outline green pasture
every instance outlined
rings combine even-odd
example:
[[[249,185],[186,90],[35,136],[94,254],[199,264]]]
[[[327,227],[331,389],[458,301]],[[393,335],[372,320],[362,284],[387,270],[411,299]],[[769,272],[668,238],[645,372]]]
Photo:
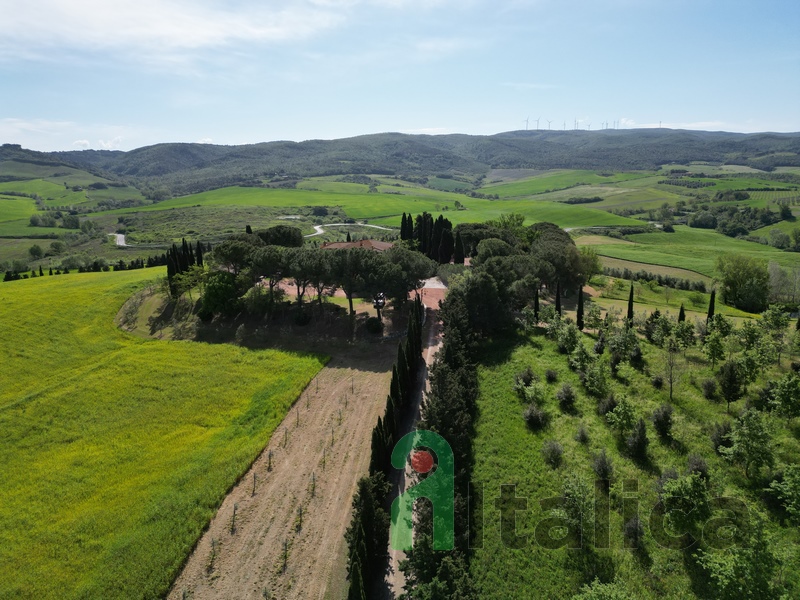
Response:
[[[3,357],[3,375],[0,379],[0,472],[4,483],[0,496],[0,598],[162,598],[226,492],[263,448],[294,400],[326,360],[322,357],[269,350],[253,351],[235,346],[139,339],[117,329],[112,320],[129,295],[163,273],[163,268],[114,273],[74,274],[0,283],[0,347]]]
[[[84,203],[88,200],[86,191],[74,192],[70,189],[63,187],[65,185],[39,179],[36,180],[16,181],[0,183],[0,194],[4,191],[10,191],[28,194],[35,194],[43,198],[47,206],[55,206],[74,205]]]
[[[698,454],[707,460],[711,475],[712,494],[741,498],[750,508],[766,512],[760,482],[748,483],[738,467],[731,466],[714,453],[709,436],[715,423],[729,420],[724,404],[703,399],[699,384],[713,374],[697,348],[680,359],[680,377],[674,389],[673,443],[660,441],[649,418],[657,407],[669,399],[668,389],[655,390],[649,378],[663,371],[663,351],[641,340],[647,372],[626,371],[624,379],[610,381],[617,399],[624,394],[634,402],[636,415],[645,419],[649,441],[648,462],[644,465],[629,459],[613,430],[597,412],[597,401],[586,394],[576,373],[568,368],[566,356],[558,353],[555,344],[538,333],[529,338],[499,339],[484,346],[478,369],[480,391],[474,453],[473,484],[483,494],[481,534],[470,567],[481,598],[541,598],[568,599],[596,577],[621,582],[628,598],[647,599],[663,598],[676,599],[696,598],[708,578],[698,569],[691,568],[690,554],[660,546],[652,536],[648,519],[658,499],[656,482],[668,467],[685,474],[688,454]],[[534,535],[551,514],[539,502],[560,497],[565,478],[574,474],[584,479],[592,491],[595,477],[591,463],[603,448],[614,463],[610,494],[591,491],[599,508],[609,501],[609,548],[584,550],[548,549],[537,543]],[[513,391],[514,375],[530,366],[547,390],[542,406],[551,416],[550,424],[540,432],[532,432],[523,421],[524,404]],[[638,494],[629,497],[645,527],[643,549],[636,552],[624,548],[621,481],[638,481]],[[498,501],[502,485],[515,485],[514,497],[527,499],[514,515],[518,549],[502,542]],[[771,418],[779,465],[800,460],[796,426],[787,427],[784,419]],[[794,549],[800,540],[798,529],[772,520],[768,525],[772,548]],[[561,412],[555,394],[566,381],[577,391],[575,414]],[[543,462],[541,450],[549,439],[559,442],[564,449],[562,465],[554,469]],[[798,555],[789,553],[784,562],[785,580],[797,590]],[[574,437],[582,423],[588,432],[588,443],[580,444]],[[547,368],[556,371],[559,380],[552,385],[544,382]],[[769,373],[750,388],[753,393],[775,374]],[[583,334],[582,341],[590,350],[596,336]]]
[[[0,195],[0,222],[4,222],[27,219],[37,212],[35,201],[30,198]]]
[[[512,182],[486,185],[479,190],[483,193],[496,194],[504,198],[527,196],[583,185],[613,184],[625,181],[633,180],[644,177],[644,173],[632,172],[624,172],[607,175],[602,175],[598,172],[589,170],[552,170],[537,176]]]
[[[800,266],[800,254],[784,252],[769,246],[728,237],[711,230],[697,229],[686,226],[675,226],[675,232],[670,234],[664,233],[639,234],[626,236],[634,245],[611,244],[593,246],[598,254],[620,259],[686,269],[711,277],[716,275],[715,262],[717,257],[726,253],[744,254],[751,257],[775,262],[784,267]]]
[[[66,232],[66,229],[55,227],[34,227],[30,225],[29,216],[23,219],[4,221],[0,220],[0,238],[9,238],[38,237],[57,236]]]

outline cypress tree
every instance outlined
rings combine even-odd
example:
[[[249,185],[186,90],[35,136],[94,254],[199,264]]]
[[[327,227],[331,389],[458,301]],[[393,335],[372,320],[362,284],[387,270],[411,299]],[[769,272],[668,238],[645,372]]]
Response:
[[[557,284],[556,294],[555,307],[558,316],[560,317],[562,314],[561,300],[561,296],[560,281],[558,281]]]
[[[582,331],[584,327],[584,302],[583,298],[582,285],[579,289],[576,322],[578,329]]]
[[[629,327],[632,325],[634,317],[634,307],[633,309],[634,301],[634,289],[633,282],[631,283],[628,302],[627,313],[627,326]]]
[[[49,269],[49,276],[52,276],[53,275],[53,271],[51,266]],[[799,322],[800,324],[800,320],[799,318]]]
[[[685,321],[686,316],[685,311],[684,304],[682,303],[680,307],[679,315],[678,318],[678,322],[680,323]]]
[[[196,264],[201,267],[205,266],[204,265],[203,261],[203,257],[202,242],[198,242],[196,248]]]
[[[715,300],[716,290],[712,289],[710,297],[706,323],[709,324],[714,315],[715,305]]]
[[[43,270],[41,264],[39,267],[39,277],[44,276]]]
[[[449,264],[454,252],[454,241],[451,229],[443,229],[441,235],[441,241],[438,248],[438,254],[437,259],[440,264]]]
[[[454,252],[454,264],[464,264],[465,254],[462,239],[458,230],[455,237]]]
[[[537,284],[534,291],[534,301],[533,305],[534,313],[534,318],[537,323],[539,322],[539,312],[540,308],[539,303],[539,285]]]
[[[395,404],[392,396],[390,393],[387,397],[387,402],[385,412],[384,425],[385,435],[386,439],[393,438],[397,431],[396,426],[395,410],[396,412]]]
[[[394,364],[392,371],[392,378],[390,388],[390,392],[395,408],[398,409],[404,406],[406,397],[405,390],[402,383],[397,364]]]
[[[407,339],[405,342],[401,342],[398,346],[397,369],[400,377],[401,389],[405,391],[406,395],[404,399],[404,404],[410,400],[410,393],[411,375],[408,362],[406,356],[406,348],[408,341]]]
[[[253,234],[253,231],[250,225],[248,223],[246,226],[246,233],[249,234]]]

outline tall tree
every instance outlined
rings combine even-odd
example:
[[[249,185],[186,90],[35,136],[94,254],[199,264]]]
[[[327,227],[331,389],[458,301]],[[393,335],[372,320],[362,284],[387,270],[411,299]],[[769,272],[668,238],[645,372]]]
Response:
[[[576,322],[578,329],[582,331],[584,327],[584,307],[583,290],[580,286],[578,293],[577,313],[576,318]]]
[[[538,283],[535,287],[534,292],[533,308],[534,312],[534,319],[537,324],[539,321],[539,308],[540,310],[539,301],[539,286]]]
[[[678,323],[682,323],[685,321],[686,317],[684,305],[682,302],[681,304],[678,317]]]
[[[448,264],[453,256],[454,246],[454,241],[451,229],[443,229],[441,235],[441,240],[438,249],[437,259],[440,264]]]
[[[711,321],[714,316],[715,308],[715,304],[716,290],[712,289],[710,297],[708,310],[707,315],[706,324],[708,325]]]
[[[628,303],[627,308],[627,321],[626,323],[627,327],[631,327],[633,323],[634,315],[634,285],[631,281]]]
[[[465,253],[462,239],[459,231],[456,231],[454,250],[454,264],[464,264],[465,258]],[[800,319],[798,319],[798,327],[800,327]]]

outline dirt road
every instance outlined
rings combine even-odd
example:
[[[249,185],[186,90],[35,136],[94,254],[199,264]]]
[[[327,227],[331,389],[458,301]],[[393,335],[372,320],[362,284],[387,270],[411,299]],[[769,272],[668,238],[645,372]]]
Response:
[[[367,472],[372,429],[384,409],[396,347],[393,343],[369,345],[348,358],[334,357],[310,385],[273,436],[267,448],[242,480],[227,497],[188,561],[169,595],[170,599],[195,598],[255,599],[272,598],[340,598],[346,595],[346,551],[344,533],[351,518],[351,502],[357,480]]]

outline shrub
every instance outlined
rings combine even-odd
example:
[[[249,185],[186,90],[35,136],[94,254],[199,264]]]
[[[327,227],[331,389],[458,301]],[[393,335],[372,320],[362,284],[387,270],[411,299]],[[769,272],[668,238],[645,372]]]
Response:
[[[704,380],[701,385],[702,389],[703,396],[709,400],[714,400],[717,395],[717,380],[709,378]]]
[[[535,403],[530,403],[524,412],[523,416],[528,426],[534,431],[542,429],[546,427],[549,421],[549,415]]]
[[[641,548],[644,536],[644,527],[638,516],[634,516],[623,525],[623,533],[627,548]]]
[[[369,317],[365,323],[365,327],[368,332],[376,335],[381,333],[383,329],[383,325],[380,319],[376,317]],[[304,323],[297,323],[300,324],[306,324]],[[310,321],[310,314],[309,319]]]
[[[605,396],[608,392],[608,386],[604,364],[596,362],[589,366],[582,380],[587,392],[592,396],[598,398]]]
[[[670,481],[678,479],[679,476],[677,472],[673,467],[669,467],[662,472],[661,476],[657,479],[656,484],[656,489],[660,498],[663,492],[665,484]]]
[[[583,423],[581,423],[575,436],[575,440],[579,443],[583,444],[587,444],[589,440],[589,436],[588,431]]]
[[[651,384],[652,384],[654,388],[659,390],[663,388],[663,377],[659,375],[658,375],[651,377]]]
[[[523,399],[530,404],[540,404],[544,401],[547,394],[547,390],[543,384],[537,381],[535,381],[523,389]]]
[[[669,404],[663,404],[654,411],[652,418],[656,430],[660,437],[664,439],[669,439],[671,436],[671,431],[673,423],[673,407]]]
[[[548,440],[543,446],[541,451],[545,462],[552,468],[555,469],[561,465],[563,454],[563,448],[561,444],[554,440]]]
[[[730,422],[725,422],[723,423],[716,423],[710,436],[714,449],[717,454],[721,454],[720,448],[729,448],[732,446],[732,442],[729,437],[732,427]]]
[[[612,391],[612,393],[605,398],[600,401],[598,405],[598,415],[603,416],[613,411],[617,407],[618,403]]]
[[[607,455],[605,449],[602,449],[601,453],[596,456],[593,462],[593,468],[597,477],[602,480],[609,480],[612,478],[614,470],[612,460]]]
[[[555,383],[558,379],[558,374],[555,370],[551,369],[547,369],[545,375],[547,383]]]
[[[640,418],[634,428],[632,433],[626,438],[626,446],[629,452],[632,456],[641,460],[646,457],[647,449],[649,442],[646,431],[646,426],[644,420]]]
[[[534,381],[539,379],[535,374],[529,365],[525,370],[521,371],[515,375],[515,385],[522,384],[520,385],[526,386],[530,385]]]
[[[707,463],[704,458],[696,454],[693,454],[688,457],[688,468],[689,474],[697,472],[701,479],[707,483],[709,480],[709,471]]]
[[[560,409],[564,412],[571,413],[575,410],[575,405],[576,395],[574,390],[569,383],[564,383],[561,388],[556,394],[559,404]]]

